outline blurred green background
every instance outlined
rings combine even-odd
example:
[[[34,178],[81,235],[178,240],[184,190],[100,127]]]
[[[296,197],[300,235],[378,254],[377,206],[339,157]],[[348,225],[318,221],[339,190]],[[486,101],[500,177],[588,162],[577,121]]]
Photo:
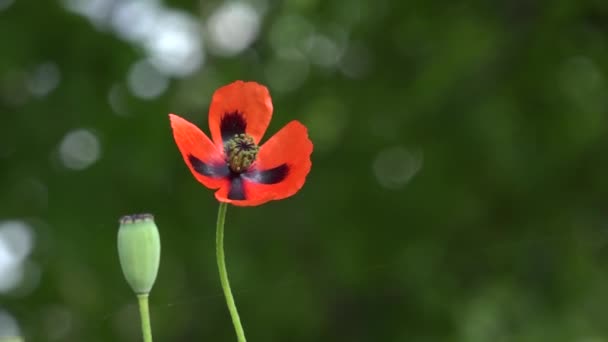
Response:
[[[253,208],[229,208],[226,231],[227,262],[235,295],[249,341],[572,341],[591,342],[608,341],[608,80],[608,1],[509,1],[285,0],[192,1],[128,0],[0,0],[0,336],[21,334],[29,341],[139,341],[140,333],[135,298],[122,276],[116,250],[117,219],[123,214],[153,212],[159,225],[163,251],[159,277],[151,296],[152,322],[156,341],[235,341],[234,333],[219,284],[214,251],[216,203],[212,193],[194,180],[180,156],[171,135],[167,113],[175,112],[199,124],[206,133],[208,104],[214,89],[238,79],[254,80],[269,86],[276,110],[266,138],[294,118],[306,123],[315,146],[312,171],[304,188],[293,198]]]

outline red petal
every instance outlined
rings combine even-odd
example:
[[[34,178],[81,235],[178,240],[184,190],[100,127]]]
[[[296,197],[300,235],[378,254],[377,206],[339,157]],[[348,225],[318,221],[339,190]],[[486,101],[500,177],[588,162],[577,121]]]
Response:
[[[228,183],[215,192],[215,196],[218,201],[223,202],[230,203],[237,206],[255,206],[260,205],[274,199],[270,196],[273,194],[253,190],[253,192],[251,188],[252,183],[244,180],[243,185],[245,193],[248,198],[244,200],[233,200],[228,198],[228,192],[230,188],[230,184]]]
[[[272,115],[273,107],[270,95],[267,88],[255,82],[249,82],[237,81],[220,88],[214,93],[210,107],[209,114],[209,125],[213,141],[220,150],[223,148],[222,133],[221,128],[222,118],[227,114],[231,114],[237,112],[241,114],[246,125],[244,133],[249,134],[258,145],[270,122]]]
[[[250,181],[245,181],[245,189],[247,200],[240,203],[233,203],[236,205],[258,205],[271,200],[277,200],[286,198],[291,196],[301,189],[311,168],[311,163],[310,156],[313,150],[313,145],[308,136],[306,127],[297,121],[293,121],[288,124],[261,146],[257,159],[253,167],[258,170],[262,171],[271,169],[286,164],[289,169],[286,178],[275,184],[262,184]]]
[[[196,179],[208,188],[216,189],[227,183],[226,179],[218,178],[213,178],[205,176],[196,171],[190,162],[189,157],[193,156],[205,163],[210,165],[225,163],[222,155],[211,141],[197,126],[178,116],[173,114],[169,114],[170,119],[173,132],[174,138],[185,162]]]

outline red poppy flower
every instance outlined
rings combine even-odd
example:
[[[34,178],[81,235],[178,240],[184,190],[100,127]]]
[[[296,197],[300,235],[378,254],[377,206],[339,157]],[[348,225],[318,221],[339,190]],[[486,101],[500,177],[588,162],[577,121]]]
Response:
[[[195,125],[174,114],[169,115],[175,141],[187,165],[196,179],[210,189],[218,189],[215,193],[216,200],[240,206],[253,206],[289,197],[295,194],[303,185],[311,167],[310,156],[314,147],[308,136],[306,127],[297,121],[291,121],[262,145],[258,146],[271,120],[273,108],[270,95],[266,87],[254,82],[237,81],[219,89],[214,93],[209,110],[209,124],[212,141]]]

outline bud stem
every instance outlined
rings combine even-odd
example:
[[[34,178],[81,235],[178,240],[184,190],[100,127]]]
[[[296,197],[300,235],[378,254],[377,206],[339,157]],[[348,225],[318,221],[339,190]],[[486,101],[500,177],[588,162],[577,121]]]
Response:
[[[148,294],[138,294],[137,296],[138,300],[141,322],[143,338],[144,342],[152,342],[152,336],[150,319],[148,299]]]
[[[244,331],[241,324],[239,316],[232,293],[230,287],[226,267],[223,243],[224,237],[224,226],[227,208],[228,204],[226,203],[220,202],[218,211],[216,235],[216,253],[221,285],[226,299],[227,304],[233,323],[236,333],[238,342],[246,342]]]

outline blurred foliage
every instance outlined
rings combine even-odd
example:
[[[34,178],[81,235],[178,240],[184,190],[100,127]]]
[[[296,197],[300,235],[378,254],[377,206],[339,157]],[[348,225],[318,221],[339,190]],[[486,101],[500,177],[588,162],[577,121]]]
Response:
[[[1,0],[0,19],[0,220],[24,220],[36,234],[21,286],[0,295],[0,308],[15,317],[27,341],[138,341],[140,332],[134,297],[121,275],[116,248],[117,220],[123,213],[154,212],[160,230],[163,250],[159,278],[151,296],[153,329],[157,341],[231,341],[235,338],[219,284],[214,256],[214,224],[217,207],[212,192],[197,184],[182,161],[171,136],[167,113],[176,112],[198,123],[207,132],[206,113],[213,90],[236,79],[254,80],[269,85],[276,112],[267,137],[294,118],[307,124],[314,143],[313,168],[304,189],[293,198],[255,208],[228,208],[226,250],[233,289],[250,341],[600,341],[608,340],[608,219],[606,209],[608,194],[608,1],[473,1],[467,2],[374,0],[288,0],[251,3],[266,6],[256,42],[234,57],[207,54],[203,67],[194,74],[172,79],[166,93],[148,100],[132,95],[126,80],[131,66],[145,56],[141,48],[118,37],[114,32],[66,9],[62,1]],[[65,166],[58,148],[68,133],[82,128],[99,141],[100,157],[81,171]],[[282,61],[280,48],[296,49],[307,29],[332,37],[338,47],[337,63],[314,63],[310,55]],[[50,61],[61,74],[56,88],[42,96],[31,85],[33,72]],[[192,13],[203,25],[221,1],[167,1],[164,5]],[[123,113],[110,104],[118,93]]]

